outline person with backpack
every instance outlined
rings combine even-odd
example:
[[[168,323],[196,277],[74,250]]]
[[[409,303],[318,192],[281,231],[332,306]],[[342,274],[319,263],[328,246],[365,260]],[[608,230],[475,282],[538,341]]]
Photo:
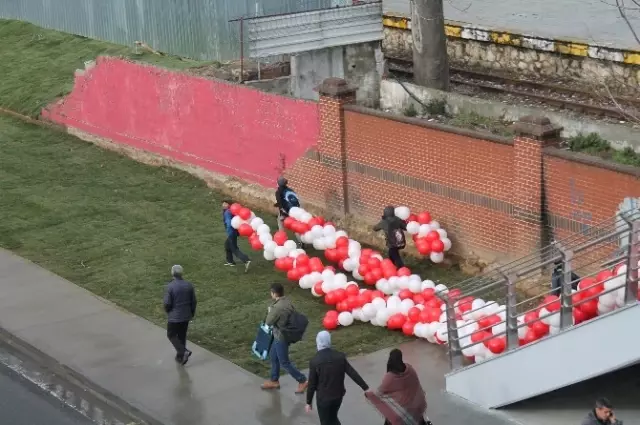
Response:
[[[384,208],[381,221],[373,227],[373,231],[384,231],[385,234],[389,257],[395,266],[398,268],[404,267],[404,264],[400,254],[400,250],[406,248],[406,238],[404,233],[407,229],[405,221],[399,218],[395,214],[395,208],[392,206],[388,206]]]
[[[265,321],[266,325],[272,327],[273,333],[273,340],[270,351],[271,369],[271,378],[260,386],[264,390],[272,390],[280,388],[279,380],[281,367],[287,371],[298,383],[296,394],[301,394],[306,391],[308,384],[307,378],[295,366],[289,359],[289,346],[301,340],[308,324],[307,318],[296,311],[292,303],[284,294],[284,286],[279,283],[275,283],[270,286],[271,296],[274,301],[269,308]]]
[[[225,243],[226,263],[223,265],[232,267],[235,266],[234,255],[245,265],[245,272],[247,272],[251,263],[249,257],[240,250],[238,246],[238,231],[234,229],[231,223],[232,221],[233,215],[229,209],[232,202],[231,200],[224,200],[222,204],[223,210],[223,221],[227,237]]]
[[[278,208],[278,227],[280,231],[285,231],[284,221],[289,215],[289,211],[294,207],[300,207],[300,202],[298,196],[293,189],[288,186],[288,181],[284,176],[280,176],[277,181],[278,187],[275,194],[276,202],[274,206]],[[299,244],[301,244],[300,235],[295,234]]]

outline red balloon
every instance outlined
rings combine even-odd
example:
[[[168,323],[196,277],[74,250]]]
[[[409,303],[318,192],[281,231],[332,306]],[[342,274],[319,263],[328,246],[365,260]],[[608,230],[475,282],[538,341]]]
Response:
[[[297,267],[307,265],[309,265],[310,261],[309,257],[305,254],[300,254],[302,255],[298,255],[294,260]]]
[[[299,278],[300,278],[312,272],[309,266],[307,265],[303,265],[296,268],[298,271]]]
[[[410,276],[411,274],[411,273],[410,269],[406,267],[403,267],[399,269],[397,273],[399,277],[400,276]]]
[[[336,249],[326,249],[325,251],[325,255],[326,259],[332,262],[334,262],[338,261],[338,253]]]
[[[625,266],[627,264],[621,263],[617,265],[612,269],[612,273],[615,275],[618,275],[618,273],[621,267]]]
[[[366,248],[361,250],[361,258],[363,257],[368,259],[373,254],[373,250],[369,248]]]
[[[349,241],[348,237],[344,236],[342,236],[336,239],[336,247],[348,247],[349,243]]]
[[[380,268],[381,266],[381,262],[379,258],[375,257],[370,257],[367,262],[368,267],[371,269]]]
[[[484,341],[485,346],[488,342],[488,339],[491,338],[492,334],[490,332],[486,331],[477,331],[473,333],[472,333],[470,337],[472,342],[474,343],[478,343],[484,340]]]
[[[420,316],[421,310],[415,307],[413,307],[408,311],[408,315],[407,315],[410,321],[414,322],[418,322]]]
[[[578,308],[574,308],[573,311],[573,317],[576,325],[583,322],[588,319],[588,318],[585,313],[584,313]]]
[[[326,270],[330,270],[334,272],[336,271],[335,267],[331,266],[327,266],[323,269]]]
[[[292,229],[295,233],[302,234],[303,234],[310,230],[308,225],[306,223],[300,222],[296,222],[292,225]]]
[[[412,336],[414,333],[414,328],[416,323],[412,321],[407,321],[403,324],[402,329],[402,331],[404,335],[408,336]]]
[[[423,238],[416,238],[416,247],[418,251],[420,254],[425,256],[430,254],[431,252],[431,244],[428,242]]]
[[[427,307],[434,308],[440,310],[440,306],[442,305],[442,301],[440,299],[436,298],[433,298],[429,300],[425,303],[426,308]]]
[[[415,305],[422,305],[425,303],[425,299],[423,295],[421,294],[414,294],[413,299]]]
[[[440,309],[438,308],[429,308],[428,310],[427,308],[428,314],[428,323],[438,322],[442,313]]]
[[[399,296],[401,300],[410,299],[413,297],[413,293],[408,289],[401,289],[403,290],[399,291],[398,296]]]
[[[317,272],[321,273],[322,272],[324,267],[321,260],[318,257],[314,257],[309,260],[309,265],[312,272]]]
[[[288,239],[286,232],[282,231],[278,231],[274,234],[273,239],[277,245],[282,246]]]
[[[324,218],[321,216],[316,216],[315,218],[319,223],[322,227],[323,226],[326,224],[332,224],[330,223],[326,223]]]
[[[381,263],[381,267],[383,270],[387,268],[393,269],[395,270],[396,268],[394,264],[391,260],[387,258],[388,259],[383,259]]]
[[[342,300],[344,301],[341,301],[336,304],[336,308],[338,312],[342,312],[349,311],[349,306],[346,300]]]
[[[581,280],[578,285],[578,290],[584,290],[589,288],[595,285],[596,283],[595,279],[591,278],[585,278]]]
[[[488,317],[489,316],[485,316],[483,317],[482,317],[478,320],[477,321],[479,329],[482,329],[487,328],[491,326],[491,323]]]
[[[313,288],[314,292],[320,296],[321,296],[325,295],[322,289],[322,282],[318,282],[314,284]]]
[[[338,326],[338,322],[337,317],[328,317],[326,316],[323,320],[323,327],[328,330],[333,330],[337,328]]]
[[[456,288],[449,290],[448,294],[447,294],[449,298],[455,300],[459,298],[461,296],[462,292],[460,289]]]
[[[254,231],[252,227],[248,224],[244,223],[239,226],[238,231],[239,235],[242,236],[247,237],[253,234]]]
[[[538,340],[540,338],[539,337],[533,329],[529,328],[526,333],[524,339],[524,344],[532,343],[533,342]]]
[[[365,276],[369,271],[369,269],[368,265],[364,264],[361,264],[358,268],[358,272],[361,276]]]
[[[360,307],[358,296],[354,295],[350,295],[352,296],[348,296],[346,302],[348,306],[349,309],[352,310]]]
[[[388,279],[392,277],[397,275],[397,273],[395,269],[387,268],[382,269],[382,270],[384,278]]]
[[[502,337],[496,337],[498,338],[493,338],[488,342],[487,347],[491,352],[495,354],[499,354],[503,352],[506,348],[506,338]]]
[[[347,258],[348,258],[348,247],[342,246],[336,248],[338,258],[342,259],[343,260]]]
[[[294,269],[296,268],[289,270],[287,273],[287,277],[289,280],[296,281],[300,279],[299,269]]]
[[[431,323],[429,320],[429,313],[430,309],[426,309],[426,308],[419,312],[419,317],[418,321],[421,323]]]
[[[611,271],[607,270],[604,270],[599,272],[596,276],[596,281],[599,283],[603,283],[614,277],[614,275]]]
[[[241,204],[237,203],[233,203],[235,204],[230,205],[229,209],[231,213],[235,216],[236,215],[238,215],[239,211],[243,208]]]
[[[284,264],[284,258],[279,258],[275,260],[274,263],[275,268],[279,270],[284,271],[286,270]]]
[[[431,230],[425,237],[426,241],[430,243],[441,238],[438,232]]]
[[[545,336],[549,333],[549,325],[546,324],[540,321],[533,323],[533,325],[531,325],[531,330],[533,330],[538,338],[541,338]]]
[[[356,296],[360,294],[360,292],[359,288],[357,284],[349,284],[346,288],[345,290],[348,296]]]
[[[524,319],[526,325],[530,326],[539,319],[539,313],[536,311],[531,311],[526,314]]]
[[[401,329],[405,322],[406,322],[406,317],[402,314],[398,313],[393,315],[388,319],[387,327],[393,330],[397,329]]]
[[[420,213],[419,213],[417,217],[417,221],[421,224],[429,224],[432,220],[432,218],[429,212],[425,211]]]
[[[426,301],[428,301],[434,298],[435,296],[435,289],[431,288],[426,288],[421,293],[425,300]]]
[[[371,294],[370,298],[372,302],[375,298],[385,298],[384,293],[378,290],[373,290],[372,292],[371,290]]]
[[[326,312],[325,317],[333,317],[337,318],[339,315],[339,313],[335,310],[330,310]]]
[[[348,296],[346,290],[341,288],[334,291],[332,292],[335,292],[337,300],[340,302],[346,300],[347,296]]]
[[[445,247],[444,248],[444,243],[439,239],[432,241],[430,247],[432,252],[439,253],[443,252]]]
[[[283,222],[284,226],[288,229],[292,229],[292,227],[296,221],[294,218],[290,217],[286,217]]]
[[[365,294],[367,293],[363,293],[357,296],[358,298],[358,302],[360,308],[369,302],[370,302],[370,298]]]
[[[338,300],[334,290],[325,294],[324,300],[327,305],[336,305],[339,300]]]
[[[418,221],[418,216],[416,214],[412,213],[411,213],[405,222],[408,223],[412,221]]]
[[[307,223],[310,228],[314,227],[316,225],[321,225],[321,223],[318,219],[317,217],[312,217],[310,221]]]
[[[460,312],[465,313],[471,310],[472,308],[472,303],[474,299],[474,298],[470,296],[466,296],[468,297],[461,298],[458,303],[458,308]]]
[[[259,239],[252,239],[250,242],[252,249],[256,250],[260,250],[263,249],[263,246]]]
[[[238,216],[244,220],[249,220],[251,217],[251,210],[245,207],[242,207],[238,212]]]
[[[375,277],[372,272],[368,272],[363,276],[365,284],[373,286],[377,281],[375,278]]]
[[[379,268],[374,268],[376,269],[372,269],[370,272],[373,276],[374,280],[374,284],[378,281],[383,278],[383,273],[381,269]]]
[[[592,318],[598,315],[598,309],[597,307],[598,303],[598,299],[594,299],[584,302],[577,307],[584,313],[587,318],[587,320]]]
[[[543,300],[542,306],[546,308],[548,311],[553,312],[560,310],[561,306],[560,302],[558,297],[554,295],[547,295]]]

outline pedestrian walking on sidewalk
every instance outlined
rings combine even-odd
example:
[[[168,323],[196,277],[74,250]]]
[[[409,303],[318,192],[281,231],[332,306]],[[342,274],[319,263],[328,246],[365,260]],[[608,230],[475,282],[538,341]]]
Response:
[[[385,425],[423,425],[430,423],[424,419],[427,406],[426,396],[416,372],[412,366],[403,362],[402,353],[399,349],[394,349],[390,353],[387,365],[387,371],[380,386],[376,392],[368,392],[366,396],[385,418]]]
[[[267,316],[265,320],[265,324],[272,327],[273,331],[273,341],[270,352],[271,368],[271,375],[270,380],[262,384],[262,390],[280,389],[279,379],[281,367],[287,371],[298,383],[296,394],[303,394],[306,390],[308,385],[307,378],[295,366],[289,359],[289,345],[293,342],[298,341],[288,341],[285,329],[290,330],[293,317],[298,314],[291,302],[284,294],[284,288],[282,284],[278,283],[271,284],[271,296],[274,301],[272,305],[269,307]]]
[[[245,272],[248,271],[251,262],[248,256],[241,251],[238,246],[238,232],[231,224],[233,216],[229,208],[232,203],[230,200],[224,200],[222,204],[223,210],[223,221],[227,237],[225,243],[226,263],[223,265],[232,267],[235,266],[234,255],[245,265]]]
[[[167,337],[174,347],[176,351],[176,355],[175,360],[183,365],[187,363],[192,353],[191,351],[186,348],[188,325],[195,315],[197,302],[194,288],[191,283],[183,279],[183,268],[179,265],[175,265],[170,269],[173,279],[167,286],[164,298],[164,309],[168,315],[167,332]]]
[[[341,425],[337,415],[346,391],[344,383],[346,374],[366,392],[370,389],[364,380],[350,364],[347,359],[345,354],[331,348],[331,334],[326,331],[322,331],[317,334],[316,342],[318,351],[310,362],[309,371],[309,384],[306,397],[306,411],[311,413],[313,399],[315,394],[318,414],[321,425]]]
[[[597,399],[593,410],[591,410],[582,422],[582,425],[623,425],[623,422],[615,417],[612,403],[606,397]]]

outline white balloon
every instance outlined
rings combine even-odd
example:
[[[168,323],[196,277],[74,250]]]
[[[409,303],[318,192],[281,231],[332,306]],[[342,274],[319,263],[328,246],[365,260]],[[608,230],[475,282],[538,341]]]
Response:
[[[238,229],[244,222],[244,220],[238,216],[234,216],[231,221],[231,225],[234,229]]]
[[[604,282],[604,287],[605,291],[607,290],[611,290],[623,287],[625,286],[626,276],[627,275],[619,275],[615,277]],[[615,299],[615,294],[614,297]]]
[[[560,332],[560,328],[555,326],[550,326],[549,330],[549,334],[552,335],[558,334]]]
[[[527,326],[523,326],[518,328],[518,335],[519,339],[524,339],[526,335],[528,328]]]
[[[272,241],[272,237],[270,233],[264,233],[260,234],[257,235],[259,235],[258,237],[263,246],[264,246],[267,242]]]
[[[424,280],[422,283],[422,291],[424,291],[426,289],[435,289],[435,285],[436,286],[434,282],[430,280]]]
[[[406,228],[408,233],[412,235],[418,234],[420,230],[420,225],[418,222],[414,221],[410,221],[407,225]]]
[[[473,347],[468,347],[472,342],[469,336],[466,336],[460,339],[460,343],[461,347],[466,347],[462,349],[462,354],[467,357],[474,357],[475,353],[475,346]]]
[[[374,298],[371,303],[371,305],[375,308],[376,312],[380,310],[380,309],[384,309],[386,308],[386,304],[385,299],[377,297],[379,298]]]
[[[300,255],[299,250],[295,249],[291,251],[288,254],[289,257],[294,258],[294,259]],[[294,262],[294,268],[295,266],[295,260]]]
[[[560,320],[561,322],[560,314],[561,313],[557,312],[548,317],[547,324],[554,327],[560,327]]]
[[[397,284],[397,285],[399,289],[408,289],[409,283],[409,278],[406,276],[400,276],[402,277],[398,277]]]
[[[400,311],[403,315],[407,315],[410,309],[414,307],[414,303],[412,299],[406,299],[401,301],[400,310]]]
[[[283,245],[287,252],[291,252],[291,251],[296,249],[297,247],[297,245],[295,241],[291,240],[287,240]]]
[[[441,240],[444,246],[444,251],[447,252],[451,249],[452,245],[452,243],[450,239],[446,238],[442,238]]]
[[[443,311],[440,316],[438,321],[441,323],[446,323],[447,321],[447,315],[446,311]]]
[[[352,272],[357,266],[357,265],[354,259],[350,258],[348,258],[344,260],[343,265],[344,270],[348,272]]]
[[[420,323],[416,323],[416,324],[413,331],[415,336],[420,338],[424,338],[423,333],[423,329],[425,325],[426,324]]]
[[[310,213],[306,212],[302,214],[299,220],[305,223],[308,223],[313,217]]]
[[[305,211],[302,208],[298,207],[292,207],[289,211],[289,216],[297,220],[299,220],[302,215]]]
[[[440,223],[434,220],[429,223],[429,224],[432,230],[436,230],[441,228]]]
[[[607,314],[615,309],[615,302],[614,305],[606,305],[600,302],[599,302],[597,307],[599,315]]]
[[[325,249],[335,249],[336,247],[336,239],[334,235],[329,235],[331,236],[327,236],[323,237]]]
[[[264,243],[264,250],[270,252],[274,252],[278,246],[276,242],[271,240]]]
[[[318,225],[314,225],[311,229],[310,231],[312,235],[314,240],[318,238],[320,238],[324,236],[324,231],[322,226]]]
[[[354,323],[354,318],[352,314],[349,312],[341,312],[338,317],[338,323],[343,326],[349,326]]]
[[[408,289],[413,293],[420,293],[422,290],[422,283],[420,280],[414,281],[416,280],[410,280]]]
[[[332,281],[330,280],[323,280],[321,286],[322,290],[325,294],[334,290],[335,289],[336,289]]]
[[[485,306],[483,310],[483,314],[487,316],[491,315],[496,314],[498,313],[499,305],[494,301],[490,301],[485,304]]]
[[[335,275],[334,280],[334,285],[338,288],[346,288],[348,280],[346,275],[342,274],[343,273],[339,273]],[[356,282],[352,283],[355,284],[355,283]]]
[[[339,230],[335,232],[336,239],[342,237],[347,237],[348,239],[348,235],[346,231],[342,230]]]
[[[410,211],[408,207],[404,206],[398,206],[400,207],[396,207],[394,211],[396,216],[401,219],[403,220],[407,220],[408,219],[410,215]]]
[[[476,319],[480,317],[485,314],[484,313],[483,309],[485,306],[485,301],[479,298],[472,300],[471,311],[472,311],[471,315]]]
[[[325,225],[323,229],[323,232],[324,236],[330,236],[335,234],[336,233],[336,229],[335,228],[333,225]]]
[[[359,258],[361,250],[361,244],[358,242],[354,240],[350,240],[349,242],[348,253],[350,257],[355,257]]]
[[[380,326],[380,325],[377,320],[376,317],[372,317],[374,318],[371,318],[370,323],[371,325],[376,326]]]
[[[309,274],[310,278],[310,279],[314,284],[323,280],[321,273],[317,272],[313,272]]]
[[[313,296],[317,297],[321,297],[321,295],[316,293],[314,288],[315,287],[311,286],[311,292]]]
[[[441,252],[431,252],[430,255],[430,259],[432,262],[437,264],[442,262],[444,259],[444,254]]]
[[[282,246],[277,246],[275,250],[274,251],[275,258],[283,258],[288,256],[288,253],[289,251],[286,247]]]
[[[543,317],[551,312],[544,307],[542,307],[539,313],[540,321],[545,324],[550,325],[550,316],[548,317]]]
[[[502,322],[503,323],[499,323],[493,326],[491,329],[493,335],[504,335],[504,334],[506,331],[506,323]]]
[[[355,269],[352,273],[353,277],[358,280],[363,280],[363,276],[361,275],[357,269]]]
[[[625,275],[626,275],[627,267],[627,265],[625,264],[618,268],[617,273],[618,276]]]
[[[268,261],[272,261],[275,260],[275,256],[273,251],[269,251],[265,250],[263,254],[264,258]]]
[[[442,324],[437,328],[436,332],[436,336],[440,341],[444,342],[448,342],[448,331],[447,326],[446,324]]]
[[[325,269],[321,274],[321,276],[323,280],[332,279],[335,275],[335,274],[332,270],[328,269]]]
[[[449,290],[448,289],[446,285],[442,284],[439,284],[435,286],[435,292],[438,293],[443,294],[447,294]]]
[[[390,313],[384,308],[382,308],[377,311],[375,319],[380,325],[381,326],[386,326]]]
[[[431,230],[431,227],[427,224],[423,224],[419,226],[421,227],[420,228],[418,233],[418,237],[423,237],[427,235]]]
[[[365,317],[369,320],[375,316],[377,310],[375,306],[371,303],[367,303],[362,307],[362,311]]]
[[[394,295],[395,296],[392,296],[387,299],[387,307],[394,307],[399,308],[402,301],[399,297]]]
[[[599,303],[607,307],[611,308],[615,307],[616,303],[616,293],[614,292],[610,292],[599,296]]]
[[[313,247],[317,250],[322,251],[326,249],[327,248],[325,242],[324,238],[317,238],[313,240]]]
[[[365,319],[361,308],[357,308],[353,310],[352,313],[354,319],[360,321],[365,321]]]
[[[264,225],[264,221],[263,219],[259,217],[254,217],[250,222],[251,227],[256,231],[263,223]]]

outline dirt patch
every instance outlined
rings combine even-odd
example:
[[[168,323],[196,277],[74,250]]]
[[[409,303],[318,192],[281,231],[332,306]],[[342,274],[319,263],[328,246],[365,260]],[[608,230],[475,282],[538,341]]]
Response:
[[[291,75],[290,66],[289,62],[259,63],[252,60],[244,60],[243,64],[240,60],[236,60],[222,63],[218,62],[197,67],[189,68],[186,72],[191,75],[208,78],[213,78],[233,82],[240,82],[240,75],[243,74],[243,81],[252,81],[270,79]]]

